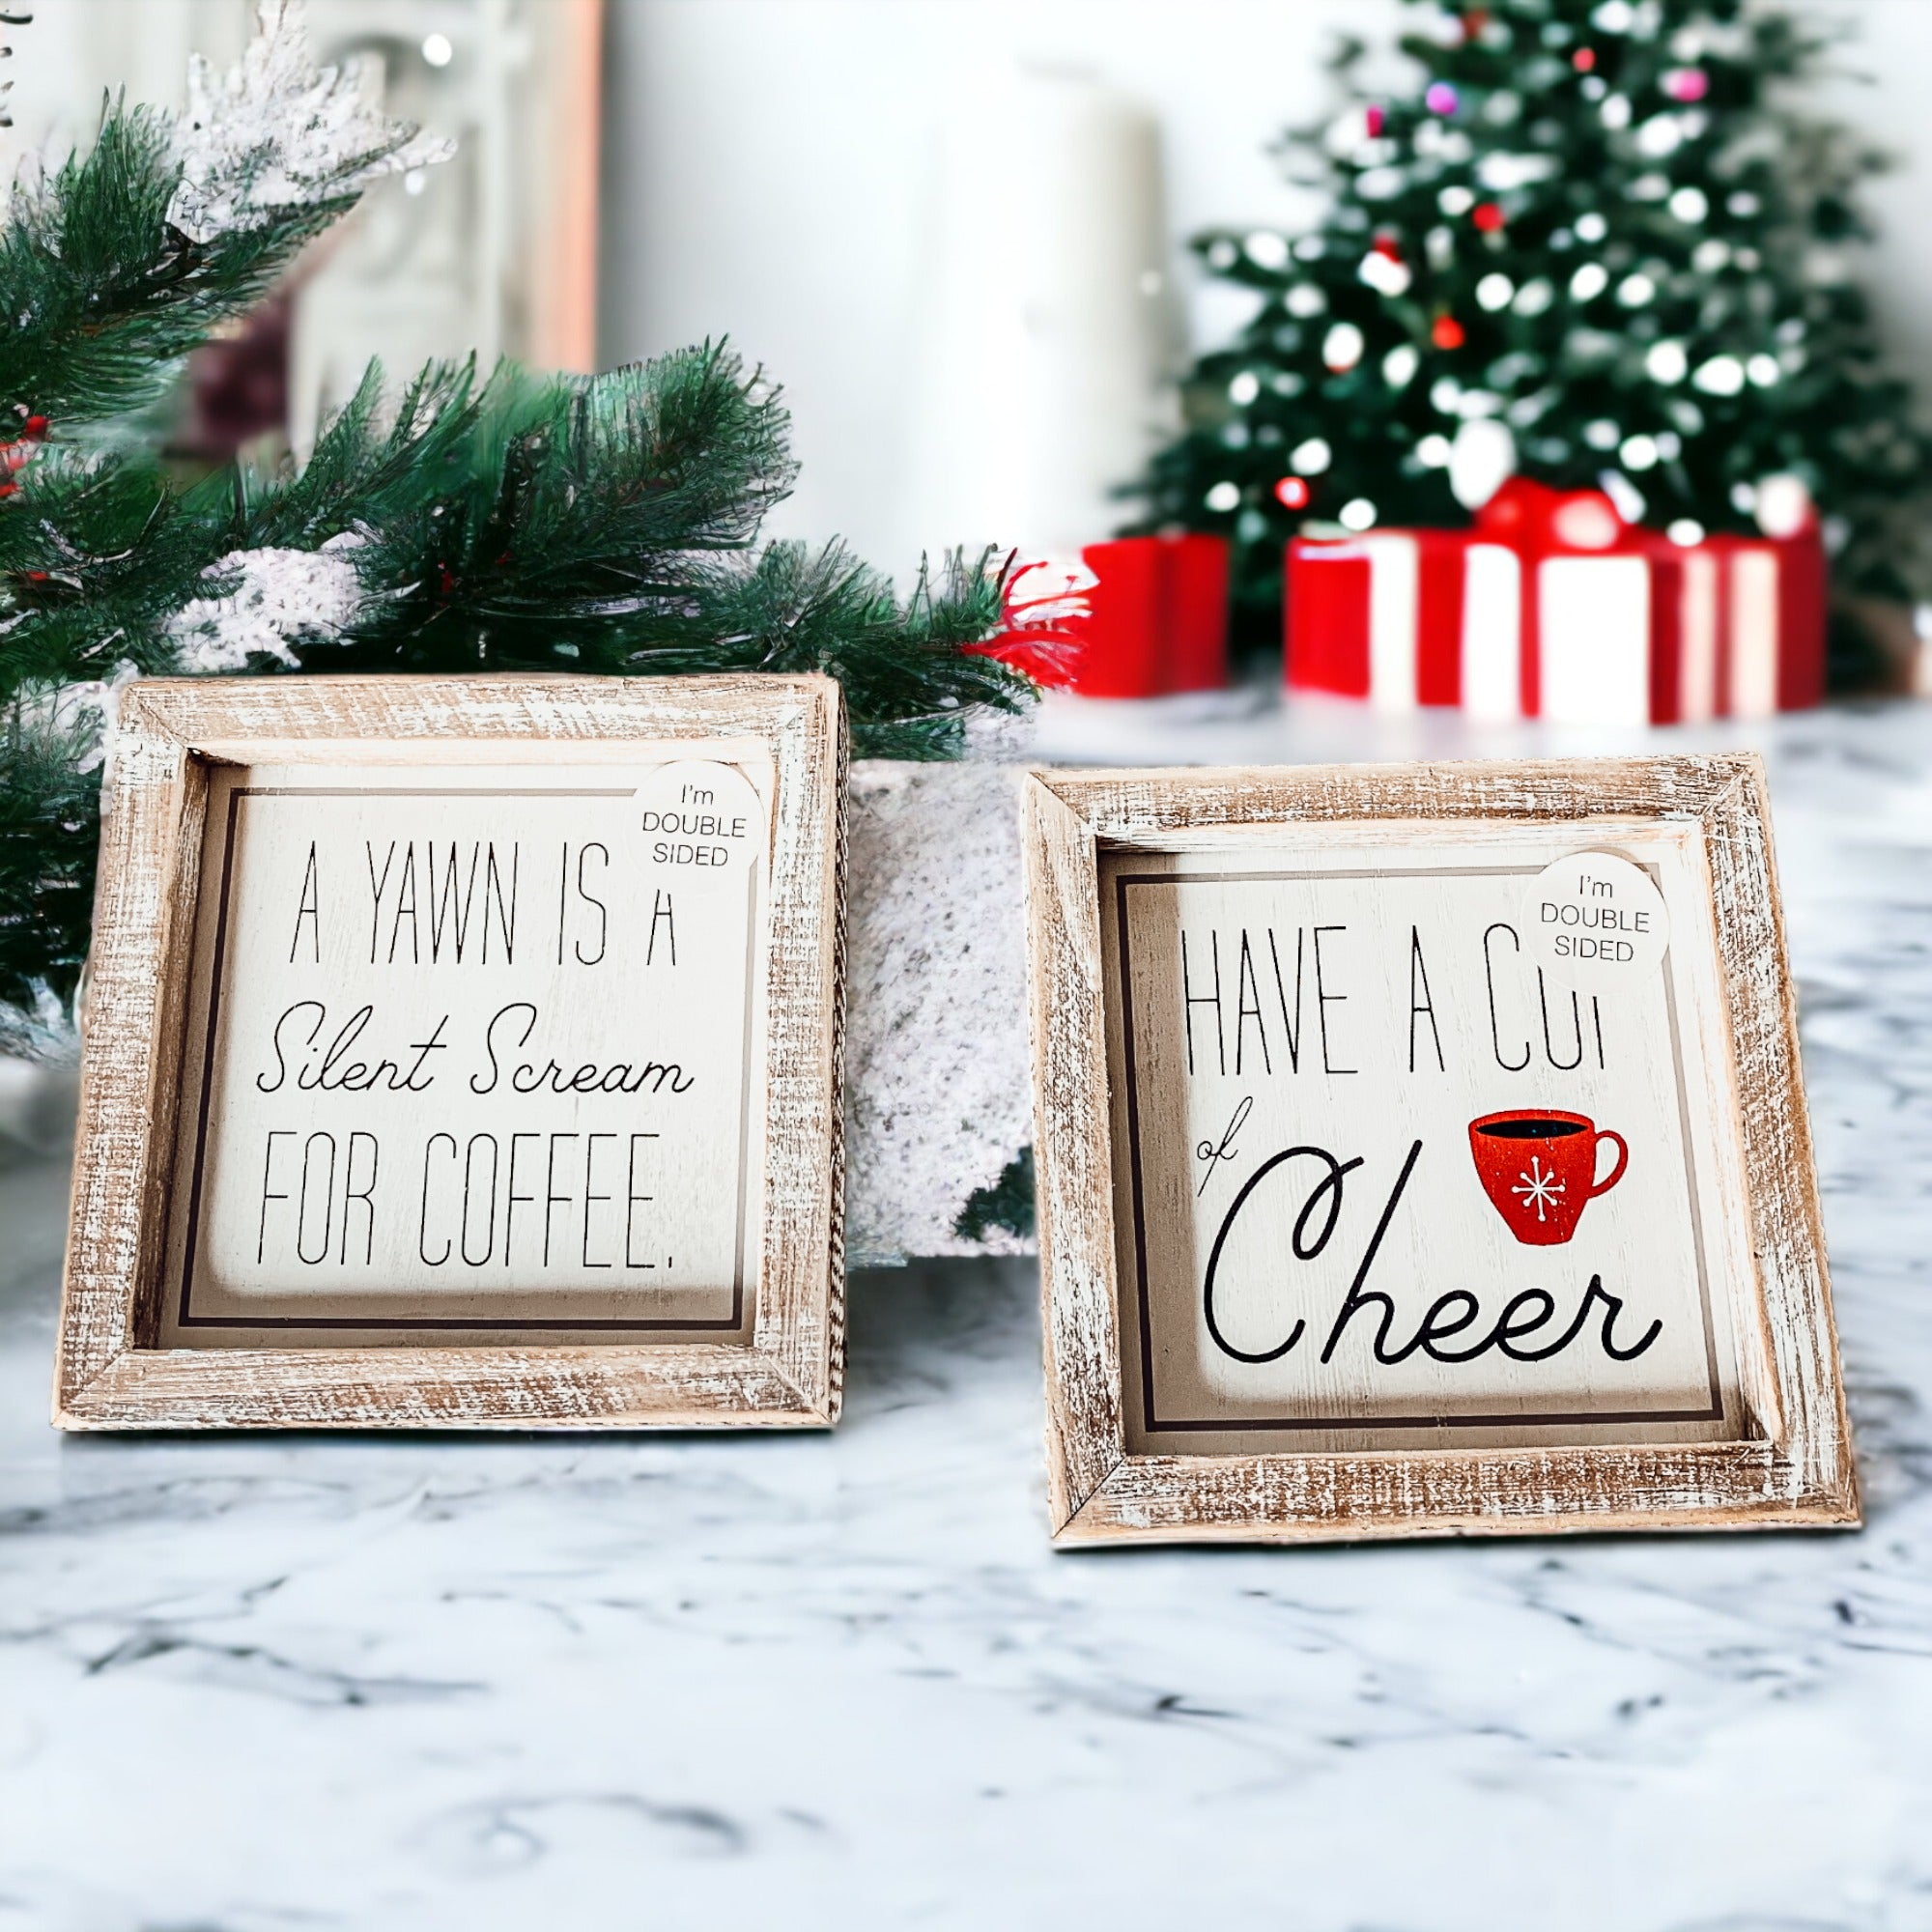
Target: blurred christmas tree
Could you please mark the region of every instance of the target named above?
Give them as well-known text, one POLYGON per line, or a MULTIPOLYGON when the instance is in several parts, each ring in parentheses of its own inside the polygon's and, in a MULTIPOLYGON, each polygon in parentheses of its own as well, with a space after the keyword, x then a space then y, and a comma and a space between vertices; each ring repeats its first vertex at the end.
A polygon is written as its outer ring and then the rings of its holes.
MULTIPOLYGON (((1706 530, 1750 530, 1817 504, 1839 590, 1900 601, 1926 595, 1932 577, 1918 519, 1929 444, 1911 422, 1909 390, 1882 372, 1869 305, 1849 278, 1848 248, 1869 237, 1854 194, 1882 159, 1844 129, 1794 111, 1788 83, 1817 71, 1829 42, 1786 9, 1750 0, 1504 0, 1449 14, 1413 0, 1428 25, 1401 44, 1421 70, 1411 98, 1371 98, 1359 83, 1360 43, 1345 43, 1334 66, 1353 103, 1329 125, 1287 137, 1292 173, 1330 192, 1330 213, 1314 233, 1209 231, 1193 244, 1212 273, 1254 291, 1258 311, 1234 344, 1200 358, 1184 384, 1186 432, 1158 456, 1136 493, 1148 507, 1136 529, 1180 526, 1233 536, 1236 637, 1251 646, 1279 639, 1282 548, 1292 535, 1390 525, 1453 526, 1511 468, 1559 489, 1604 488, 1624 513, 1691 543, 1706 530)), ((1852 671, 1857 641, 1833 640, 1839 678, 1852 671)))

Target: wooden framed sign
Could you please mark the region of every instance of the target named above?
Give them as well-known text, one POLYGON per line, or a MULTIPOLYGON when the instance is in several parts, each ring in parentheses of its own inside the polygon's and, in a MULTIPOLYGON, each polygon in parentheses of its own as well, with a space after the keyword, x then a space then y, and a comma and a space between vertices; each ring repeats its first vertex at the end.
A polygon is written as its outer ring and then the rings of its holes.
POLYGON ((128 691, 109 784, 84 1031, 82 1101, 54 1413, 69 1428, 371 1425, 541 1427, 826 1425, 837 1419, 842 1349, 838 1066, 844 733, 839 690, 824 677, 316 678, 155 680, 128 691))
POLYGON ((1062 1541, 1324 1538, 1857 1522, 1856 1479, 1842 1400, 1761 769, 1750 756, 1545 763, 1038 773, 1029 784, 1026 838, 1053 1526, 1062 1541))

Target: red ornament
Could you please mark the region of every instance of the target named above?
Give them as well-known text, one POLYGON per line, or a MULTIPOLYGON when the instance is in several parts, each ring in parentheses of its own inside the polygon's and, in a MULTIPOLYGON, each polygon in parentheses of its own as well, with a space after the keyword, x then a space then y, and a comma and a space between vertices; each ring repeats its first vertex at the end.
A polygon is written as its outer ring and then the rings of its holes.
POLYGON ((1365 125, 1368 135, 1373 138, 1381 136, 1385 124, 1385 110, 1379 103, 1370 103, 1365 110, 1365 125))
POLYGON ((21 434, 23 438, 39 440, 44 439, 49 427, 49 420, 44 414, 35 414, 27 417, 21 428, 21 434))
POLYGON ((1500 205, 1494 202, 1484 202, 1478 204, 1473 211, 1471 218, 1474 226, 1483 233, 1496 233, 1505 226, 1506 215, 1500 205))
POLYGON ((1435 318, 1431 330, 1431 340, 1436 348, 1447 351, 1454 351, 1464 345, 1465 332, 1462 325, 1451 315, 1444 313, 1435 318))
POLYGON ((1392 233, 1386 231, 1377 234, 1372 244, 1374 252, 1393 262, 1401 263, 1402 257, 1399 242, 1392 233))
POLYGON ((1572 57, 1572 65, 1577 71, 1586 73, 1592 71, 1596 64, 1596 55, 1592 48, 1585 46, 1576 50, 1572 57))
POLYGON ((1311 500, 1311 490, 1306 480, 1298 475, 1286 475, 1279 479, 1274 488, 1274 494, 1277 499, 1286 509, 1298 510, 1305 508, 1311 500))
POLYGON ((1519 474, 1508 478, 1492 495, 1479 512, 1484 528, 1502 540, 1522 543, 1546 538, 1549 512, 1557 495, 1548 487, 1519 474))

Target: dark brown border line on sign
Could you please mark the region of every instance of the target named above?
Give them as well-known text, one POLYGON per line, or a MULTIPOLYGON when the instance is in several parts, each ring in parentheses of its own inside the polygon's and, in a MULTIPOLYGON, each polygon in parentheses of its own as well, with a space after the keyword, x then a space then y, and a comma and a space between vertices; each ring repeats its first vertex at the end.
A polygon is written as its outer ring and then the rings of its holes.
MULTIPOLYGON (((488 787, 236 786, 229 793, 205 1031, 196 1134, 177 1323, 179 1328, 552 1332, 727 1332, 742 1327, 744 1311, 744 1256, 749 1153, 750 1054, 748 1050, 742 1092, 732 1311, 728 1319, 661 1319, 657 1320, 419 1317, 195 1315, 190 1308, 223 976, 237 821, 241 799, 253 796, 530 797, 621 798, 635 796, 636 787, 488 787)), ((748 1047, 752 1037, 756 990, 754 920, 748 956, 745 1025, 748 1047)), ((762 853, 751 867, 750 888, 754 908, 762 853)))
POLYGON ((1711 1406, 1697 1409, 1354 1417, 1240 1417, 1161 1420, 1155 1417, 1151 1319, 1149 1291, 1132 999, 1132 955, 1125 895, 1128 885, 1408 878, 1532 876, 1543 868, 1533 867, 1442 867, 1328 871, 1113 872, 1133 1231, 1143 1429, 1145 1435, 1194 1433, 1236 1435, 1248 1430, 1271 1432, 1345 1431, 1368 1434, 1387 1430, 1713 1421, 1723 1419, 1723 1408, 1682 1058, 1673 971, 1663 975, 1668 1017, 1711 1395, 1711 1406))

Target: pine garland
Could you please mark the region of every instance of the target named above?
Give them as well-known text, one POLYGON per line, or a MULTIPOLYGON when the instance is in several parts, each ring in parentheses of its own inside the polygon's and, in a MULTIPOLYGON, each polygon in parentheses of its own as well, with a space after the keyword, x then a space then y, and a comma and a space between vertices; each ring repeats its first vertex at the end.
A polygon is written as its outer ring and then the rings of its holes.
POLYGON ((431 365, 386 409, 382 372, 374 366, 299 470, 241 466, 185 486, 126 429, 188 352, 257 298, 303 242, 341 214, 379 173, 441 157, 412 128, 373 120, 347 75, 309 68, 297 9, 265 0, 262 36, 231 76, 195 72, 187 120, 112 103, 92 151, 17 190, 0 248, 0 312, 21 319, 0 371, 0 1046, 44 1051, 85 958, 96 840, 99 741, 115 684, 131 673, 569 670, 607 674, 824 669, 842 680, 860 753, 923 758, 957 755, 974 708, 1017 711, 1034 696, 1027 677, 975 649, 1001 629, 1006 576, 993 554, 950 557, 904 595, 838 545, 755 544, 764 515, 791 487, 788 419, 777 390, 720 342, 595 377, 537 377, 506 363, 483 380, 471 363, 431 365))
POLYGON ((60 1058, 71 1048, 67 1007, 86 955, 99 832, 99 712, 84 696, 35 703, 15 698, 0 721, 0 1050, 37 1058, 60 1058))
POLYGON ((981 1243, 997 1230, 1031 1241, 1037 1235, 1037 1192, 1034 1149, 1028 1145, 1006 1166, 993 1184, 974 1190, 954 1224, 954 1233, 963 1239, 981 1243))

